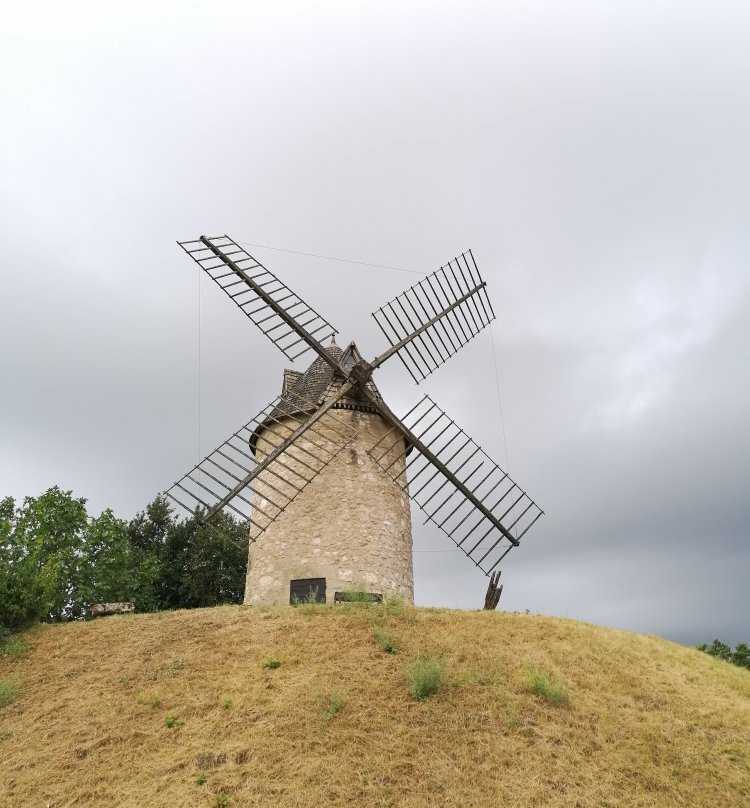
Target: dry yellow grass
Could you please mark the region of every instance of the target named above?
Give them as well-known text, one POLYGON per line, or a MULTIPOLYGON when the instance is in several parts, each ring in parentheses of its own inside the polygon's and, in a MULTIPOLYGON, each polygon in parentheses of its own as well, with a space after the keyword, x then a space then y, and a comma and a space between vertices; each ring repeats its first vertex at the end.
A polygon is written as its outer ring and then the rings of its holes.
POLYGON ((392 612, 381 606, 273 608, 232 607, 135 616, 40 628, 30 634, 27 654, 0 660, 0 676, 18 680, 19 696, 0 711, 0 806, 123 806, 270 806, 296 808, 331 806, 540 806, 569 807, 750 806, 750 674, 699 652, 655 638, 599 628, 569 620, 526 615, 409 609, 392 612), (416 658, 433 656, 443 661, 443 682, 438 694, 419 702, 409 698, 403 670, 416 658), (526 674, 531 667, 565 684, 568 702, 556 707, 530 692, 526 674), (372 637, 377 624, 390 629, 398 641, 398 654, 384 653, 372 637), (277 669, 262 666, 270 655, 279 658, 277 669))

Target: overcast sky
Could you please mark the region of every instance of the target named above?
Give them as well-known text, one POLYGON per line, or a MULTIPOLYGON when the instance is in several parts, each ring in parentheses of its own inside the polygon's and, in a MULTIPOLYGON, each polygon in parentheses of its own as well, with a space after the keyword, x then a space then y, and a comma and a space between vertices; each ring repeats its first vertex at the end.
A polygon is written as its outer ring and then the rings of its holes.
MULTIPOLYGON (((489 329, 418 388, 394 360, 375 379, 394 411, 403 413, 426 391, 534 497, 547 513, 505 564, 502 607, 562 615, 693 643, 718 637, 731 642, 750 640, 750 429, 750 5, 745 1, 497 2, 245 3, 22 3, 5 9, 0 39, 0 385, 0 495, 36 495, 55 483, 88 498, 92 514, 108 506, 128 518, 279 393, 286 360, 189 261, 174 241, 225 232, 241 241, 428 272, 472 247, 498 316, 493 327, 505 430, 503 438, 489 329)), ((369 313, 417 279, 413 274, 247 247, 339 328, 341 345, 353 338, 370 357, 385 347, 369 313)), ((487 579, 414 509, 416 602, 474 609, 482 604, 487 579)))

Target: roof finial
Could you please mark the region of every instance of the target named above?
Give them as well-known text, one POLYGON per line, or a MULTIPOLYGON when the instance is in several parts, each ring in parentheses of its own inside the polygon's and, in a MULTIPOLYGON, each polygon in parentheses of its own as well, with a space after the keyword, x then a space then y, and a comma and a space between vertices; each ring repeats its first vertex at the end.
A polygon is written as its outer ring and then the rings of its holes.
POLYGON ((337 347, 336 341, 335 338, 335 334, 332 334, 331 337, 331 341, 329 347, 337 347))

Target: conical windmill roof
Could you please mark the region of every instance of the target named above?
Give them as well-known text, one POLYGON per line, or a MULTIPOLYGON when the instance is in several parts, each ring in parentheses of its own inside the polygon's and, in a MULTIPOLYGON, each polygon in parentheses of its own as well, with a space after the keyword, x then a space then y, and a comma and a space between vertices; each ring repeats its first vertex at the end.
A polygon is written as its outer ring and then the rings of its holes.
MULTIPOLYGON (((285 370, 281 399, 265 421, 257 427, 250 441, 250 448, 254 455, 258 435, 264 425, 281 416, 293 416, 313 412, 331 398, 346 380, 342 372, 336 370, 319 355, 306 370, 301 372, 290 369, 285 370)), ((356 345, 353 341, 343 350, 336 344, 334 339, 326 349, 327 353, 341 365, 350 370, 362 357, 356 345)), ((348 409, 373 413, 377 412, 367 400, 352 391, 334 403, 333 409, 348 409)), ((379 400, 383 400, 373 380, 369 379, 367 383, 368 388, 379 400)))

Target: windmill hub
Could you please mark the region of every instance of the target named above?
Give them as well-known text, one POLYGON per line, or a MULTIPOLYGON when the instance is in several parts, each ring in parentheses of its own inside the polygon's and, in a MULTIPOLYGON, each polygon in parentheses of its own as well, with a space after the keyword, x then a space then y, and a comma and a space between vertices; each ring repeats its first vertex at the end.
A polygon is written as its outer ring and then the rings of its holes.
POLYGON ((374 371, 395 354, 417 384, 438 368, 495 318, 471 250, 450 261, 372 314, 391 347, 368 363, 352 341, 344 351, 334 343, 335 328, 236 242, 224 235, 179 244, 260 330, 292 361, 311 350, 318 356, 305 371, 285 370, 281 395, 175 483, 165 494, 204 522, 217 518, 244 518, 249 524, 250 544, 245 603, 277 604, 312 597, 326 602, 341 599, 343 590, 362 589, 376 596, 395 594, 413 600, 410 498, 484 574, 491 575, 491 606, 497 605, 499 565, 544 512, 428 395, 399 419, 384 402, 372 378, 374 371))
POLYGON ((356 363, 351 369, 350 374, 350 378, 355 382, 357 386, 363 387, 370 379, 373 373, 373 368, 368 362, 363 359, 356 363))

